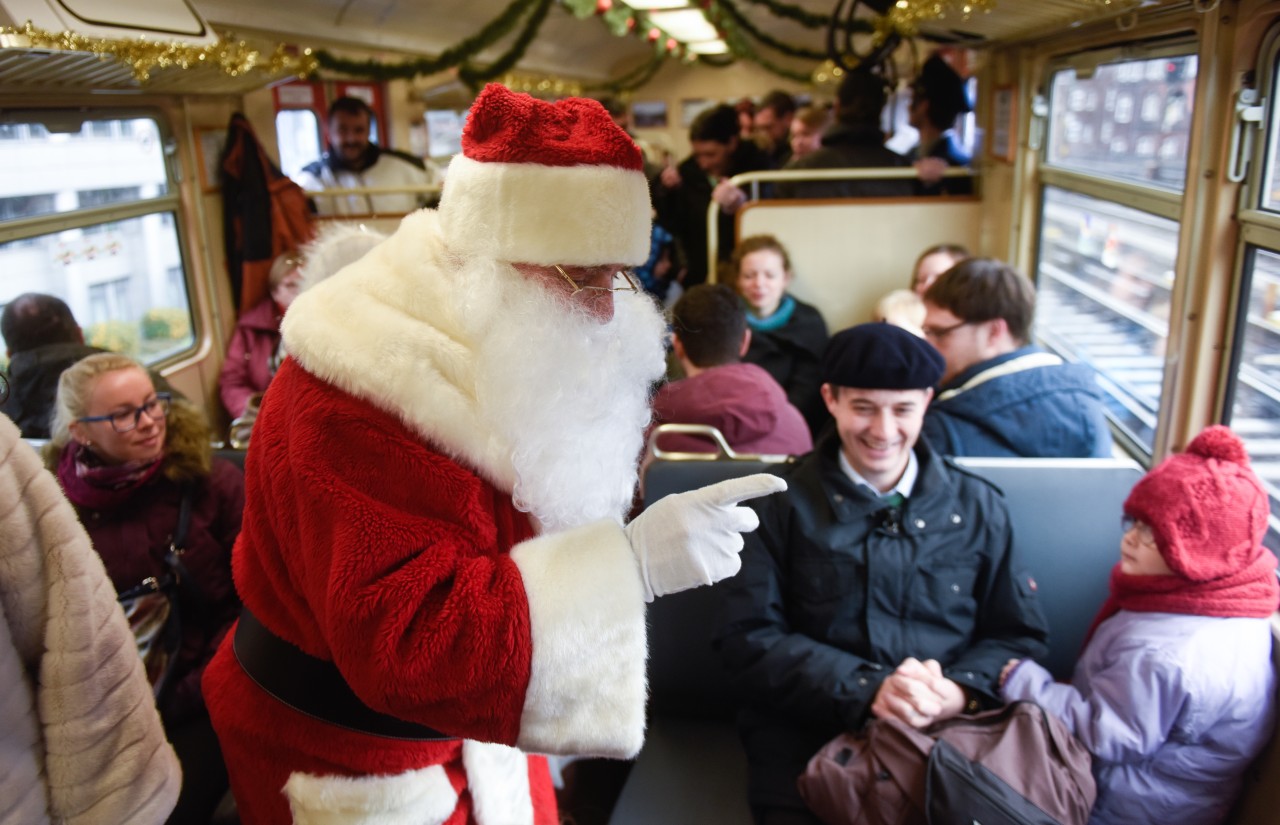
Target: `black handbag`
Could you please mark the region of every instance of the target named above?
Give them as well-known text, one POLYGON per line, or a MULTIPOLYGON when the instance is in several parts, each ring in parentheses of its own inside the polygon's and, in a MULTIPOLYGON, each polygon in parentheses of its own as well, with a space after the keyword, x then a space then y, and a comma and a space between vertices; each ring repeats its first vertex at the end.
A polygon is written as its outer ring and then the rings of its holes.
POLYGON ((186 490, 181 500, 177 525, 164 559, 168 570, 159 577, 148 577, 139 584, 118 594, 118 600, 134 635, 136 644, 155 697, 159 699, 170 684, 182 639, 182 620, 179 593, 188 586, 189 575, 181 560, 190 524, 191 490, 186 490))

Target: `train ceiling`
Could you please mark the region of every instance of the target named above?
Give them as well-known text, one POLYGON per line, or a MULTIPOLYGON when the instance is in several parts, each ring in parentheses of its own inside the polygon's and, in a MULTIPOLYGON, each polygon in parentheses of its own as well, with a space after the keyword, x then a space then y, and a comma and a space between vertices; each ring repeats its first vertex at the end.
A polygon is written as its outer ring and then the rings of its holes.
MULTIPOLYGON (((521 18, 504 35, 460 65, 464 76, 512 55, 530 10, 542 0, 278 0, 191 0, 191 6, 227 39, 243 40, 263 51, 264 70, 234 73, 202 57, 187 61, 186 68, 159 66, 143 80, 127 58, 103 61, 93 54, 56 48, 21 48, 23 40, 0 36, 0 90, 137 91, 236 93, 287 77, 294 66, 266 59, 276 42, 315 49, 344 67, 343 58, 370 59, 364 71, 385 76, 415 60, 426 64, 477 37, 477 33, 507 15, 521 18)), ((515 66, 519 72, 569 78, 591 87, 639 76, 661 51, 666 38, 647 36, 647 19, 639 12, 640 30, 618 37, 618 14, 629 12, 623 0, 545 0, 548 8, 515 66)), ((693 5, 707 9, 724 28, 736 32, 738 59, 749 59, 799 81, 814 71, 827 51, 827 30, 813 21, 858 6, 857 16, 872 21, 875 8, 889 8, 893 0, 694 0, 693 5)), ((895 0, 900 9, 942 8, 944 17, 919 16, 918 34, 927 41, 977 46, 1026 39, 1106 16, 1188 4, 1185 0, 895 0)), ((0 0, 0 10, 17 26, 22 0, 0 0)), ((126 0, 127 4, 144 6, 167 0, 126 0)), ((865 48, 872 35, 859 35, 854 48, 865 48)))

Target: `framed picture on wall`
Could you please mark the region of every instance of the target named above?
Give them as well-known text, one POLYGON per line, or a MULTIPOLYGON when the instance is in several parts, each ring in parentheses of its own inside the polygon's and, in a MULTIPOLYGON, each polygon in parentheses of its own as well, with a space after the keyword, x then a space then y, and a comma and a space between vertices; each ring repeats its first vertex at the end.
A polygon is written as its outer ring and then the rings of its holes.
POLYGON ((990 154, 993 158, 1009 163, 1013 162, 1016 155, 1017 139, 1016 96, 1014 86, 1001 86, 994 89, 992 111, 991 137, 988 145, 990 154))
POLYGON ((220 190, 218 163, 226 142, 227 132, 225 128, 202 128, 195 128, 197 160, 201 188, 206 194, 220 190))
POLYGON ((631 107, 631 120, 633 128, 666 128, 668 124, 668 109, 666 101, 634 101, 631 107))
POLYGON ((707 99, 685 99, 681 101, 681 125, 684 127, 689 127, 697 117, 702 112, 716 105, 716 101, 707 99))

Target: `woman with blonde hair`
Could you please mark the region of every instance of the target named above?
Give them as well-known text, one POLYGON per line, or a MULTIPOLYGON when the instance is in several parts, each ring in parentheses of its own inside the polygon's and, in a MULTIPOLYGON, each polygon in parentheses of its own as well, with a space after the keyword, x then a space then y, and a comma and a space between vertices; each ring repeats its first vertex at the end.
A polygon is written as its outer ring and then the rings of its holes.
POLYGON ((287 309, 301 291, 303 280, 302 259, 296 252, 288 252, 277 257, 272 263, 268 280, 270 293, 268 297, 241 315, 233 332, 219 378, 219 392, 224 407, 233 418, 243 415, 252 397, 265 391, 278 366, 278 349, 280 341, 280 325, 287 309))
POLYGON ((242 472, 232 463, 211 457, 210 432, 198 408, 157 392, 147 371, 130 357, 103 352, 77 362, 60 376, 50 442, 44 448, 45 465, 53 471, 88 533, 118 594, 133 591, 146 581, 165 581, 174 567, 171 549, 178 544, 182 575, 175 591, 181 632, 165 679, 152 681, 165 730, 182 764, 184 782, 171 822, 207 821, 229 784, 200 689, 202 672, 241 608, 232 583, 230 552, 240 529, 244 497, 242 472))

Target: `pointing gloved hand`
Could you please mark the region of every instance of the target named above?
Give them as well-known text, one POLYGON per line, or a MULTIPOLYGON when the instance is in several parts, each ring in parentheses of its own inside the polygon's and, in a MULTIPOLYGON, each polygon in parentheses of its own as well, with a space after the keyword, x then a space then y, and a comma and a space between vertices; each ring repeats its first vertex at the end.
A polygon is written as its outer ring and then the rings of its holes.
POLYGON ((787 488, 786 482, 772 474, 756 474, 721 482, 691 491, 667 496, 649 507, 625 528, 625 533, 638 560, 647 603, 656 597, 720 581, 737 573, 741 566, 739 552, 743 546, 742 533, 754 530, 759 526, 758 516, 751 509, 737 505, 746 500, 783 491, 787 488))

